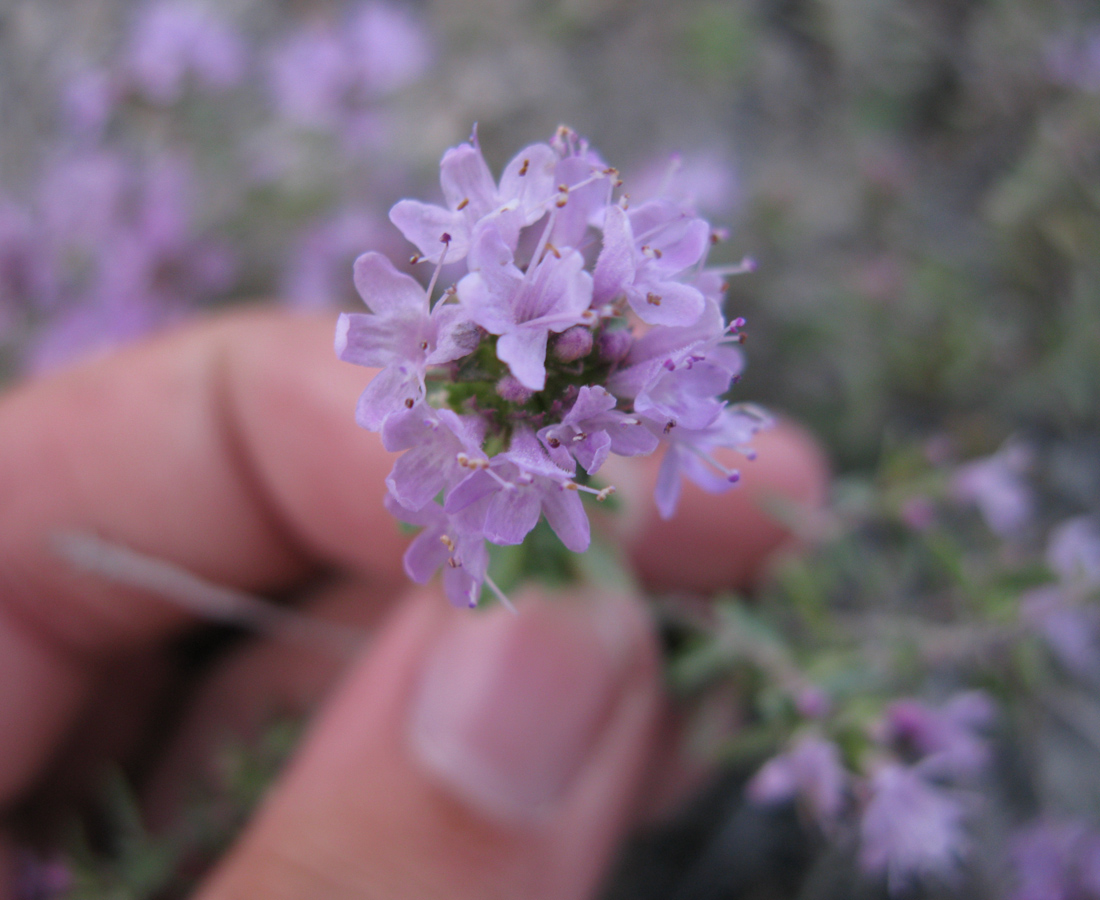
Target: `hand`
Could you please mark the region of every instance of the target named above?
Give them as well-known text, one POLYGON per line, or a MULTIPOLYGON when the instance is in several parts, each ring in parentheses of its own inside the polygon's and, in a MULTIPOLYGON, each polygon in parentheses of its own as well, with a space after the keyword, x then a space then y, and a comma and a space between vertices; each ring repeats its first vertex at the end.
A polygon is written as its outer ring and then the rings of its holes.
MULTIPOLYGON (((50 773, 80 771, 80 763, 49 769, 61 745, 123 753, 138 745, 164 674, 158 645, 197 624, 176 606, 66 566, 50 549, 58 532, 83 531, 171 562, 213 581, 264 594, 288 591, 321 570, 339 575, 301 602, 311 613, 369 630, 369 647, 351 661, 266 638, 254 639, 217 664, 188 706, 150 780, 146 797, 153 817, 171 816, 182 791, 226 740, 259 727, 274 710, 320 707, 302 747, 238 842, 198 893, 201 898, 583 898, 592 894, 629 823, 652 793, 665 719, 655 644, 637 600, 579 591, 551 599, 535 591, 517 598, 521 613, 454 611, 435 588, 411 589, 400 568, 404 539, 381 505, 390 461, 375 435, 356 428, 352 414, 364 373, 332 357, 332 321, 253 312, 212 320, 51 378, 22 385, 0 400, 0 809, 9 810, 50 773)), ((791 426, 764 435, 739 489, 715 498, 687 487, 678 520, 660 524, 651 501, 654 462, 623 469, 615 478, 629 508, 616 527, 648 584, 703 589, 748 582, 786 535, 756 507, 761 497, 776 491, 804 504, 820 503, 826 475, 813 443, 791 426)), ((0 838, 0 898, 5 864, 11 848, 0 838)))

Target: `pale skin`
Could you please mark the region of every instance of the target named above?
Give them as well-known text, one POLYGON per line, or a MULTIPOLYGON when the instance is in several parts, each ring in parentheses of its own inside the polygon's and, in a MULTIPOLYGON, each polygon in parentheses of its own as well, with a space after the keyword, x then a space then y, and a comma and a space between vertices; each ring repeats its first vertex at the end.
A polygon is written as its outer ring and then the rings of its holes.
MULTIPOLYGON (((435 586, 410 587, 400 567, 404 538, 381 505, 391 460, 377 438, 354 425, 352 411, 369 373, 334 359, 331 317, 306 318, 264 311, 205 321, 91 363, 16 387, 0 398, 0 810, 11 809, 44 783, 76 783, 97 757, 130 753, 140 740, 166 673, 158 647, 198 623, 178 607, 65 565, 49 547, 58 531, 82 530, 176 564, 212 581, 267 595, 306 584, 319 570, 333 575, 299 601, 311 613, 354 625, 372 637, 353 658, 257 636, 217 663, 184 706, 144 789, 151 819, 163 824, 227 739, 253 734, 278 711, 311 711, 306 742, 240 839, 199 891, 200 898, 522 898, 576 900, 592 896, 629 825, 681 790, 682 778, 653 639, 639 600, 576 591, 554 599, 530 591, 518 598, 518 618, 499 609, 485 615, 453 610, 435 586), (468 708, 480 711, 477 690, 498 690, 487 674, 474 687, 464 683, 463 647, 508 645, 530 673, 507 687, 509 701, 538 721, 575 715, 579 684, 602 697, 580 727, 575 766, 545 758, 537 810, 523 786, 523 767, 507 757, 510 726, 477 713, 463 737, 507 770, 477 779, 411 733, 435 728, 430 672, 451 660, 468 708), (611 622, 612 645, 591 635, 611 622), (583 625, 597 608, 598 629, 583 625)), ((788 535, 759 508, 772 493, 811 507, 821 504, 828 473, 819 452, 801 430, 786 424, 761 438, 757 462, 741 464, 743 485, 717 498, 687 487, 678 519, 661 524, 650 500, 656 460, 622 467, 615 476, 629 513, 610 525, 649 585, 704 590, 751 583, 788 535)), ((11 841, 0 834, 0 899, 10 896, 11 841)), ((539 754, 520 740, 516 753, 539 754)))

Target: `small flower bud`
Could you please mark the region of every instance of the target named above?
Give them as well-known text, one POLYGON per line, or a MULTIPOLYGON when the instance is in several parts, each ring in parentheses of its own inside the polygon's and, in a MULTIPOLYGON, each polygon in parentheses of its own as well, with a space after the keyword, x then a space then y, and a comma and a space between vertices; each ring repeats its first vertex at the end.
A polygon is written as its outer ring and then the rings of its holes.
POLYGON ((593 347, 593 337, 591 331, 583 325, 578 325, 570 328, 560 334, 554 343, 553 352, 557 359, 567 363, 586 357, 591 351, 593 347))
POLYGON ((509 402, 522 404, 529 400, 533 392, 524 386, 520 381, 510 374, 501 378, 496 385, 496 392, 503 399, 509 402))
POLYGON ((608 362, 621 362, 627 355, 631 347, 633 340, 629 331, 624 330, 604 331, 598 339, 599 352, 602 359, 608 362))

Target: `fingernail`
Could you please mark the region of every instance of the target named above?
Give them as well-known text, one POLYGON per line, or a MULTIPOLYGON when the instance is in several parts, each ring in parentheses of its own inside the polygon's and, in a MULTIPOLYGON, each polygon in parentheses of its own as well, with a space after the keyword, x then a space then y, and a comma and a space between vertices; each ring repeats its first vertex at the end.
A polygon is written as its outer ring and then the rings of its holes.
POLYGON ((518 616, 500 609, 461 617, 440 638, 429 657, 412 709, 411 738, 415 757, 439 781, 481 813, 502 821, 535 823, 547 819, 563 799, 597 744, 623 690, 640 632, 636 614, 622 598, 537 599, 520 605, 518 616))

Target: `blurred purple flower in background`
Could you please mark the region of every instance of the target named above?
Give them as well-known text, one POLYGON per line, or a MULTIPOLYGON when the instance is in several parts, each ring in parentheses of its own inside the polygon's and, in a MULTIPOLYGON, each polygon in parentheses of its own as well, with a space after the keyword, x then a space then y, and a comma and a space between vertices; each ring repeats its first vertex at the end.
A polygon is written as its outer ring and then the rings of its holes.
POLYGON ((800 738, 790 749, 767 761, 748 784, 747 795, 754 803, 767 804, 797 800, 820 829, 827 834, 834 828, 843 809, 849 777, 842 764, 839 750, 833 742, 814 736, 800 738))
POLYGON ((233 255, 225 245, 199 237, 193 224, 190 200, 194 190, 191 168, 180 158, 163 157, 148 168, 135 167, 125 157, 99 150, 58 161, 43 178, 31 225, 34 242, 45 263, 23 262, 26 314, 45 315, 44 323, 27 345, 25 363, 30 370, 40 370, 142 335, 206 303, 230 287, 234 273, 233 255))
POLYGON ((979 691, 971 691, 957 695, 942 707, 934 708, 918 700, 905 698, 895 701, 888 706, 883 717, 880 739, 905 757, 913 759, 924 775, 955 779, 964 779, 978 774, 989 760, 989 745, 977 732, 991 723, 995 714, 995 706, 987 695, 979 691))
POLYGON ((242 38, 224 21, 204 6, 184 0, 161 0, 140 8, 134 20, 128 45, 124 53, 123 69, 137 92, 152 103, 166 105, 174 103, 182 97, 189 80, 198 87, 212 91, 221 91, 237 85, 244 76, 247 58, 247 50, 242 38))
POLYGON ((978 509, 991 530, 1002 537, 1019 532, 1032 520, 1034 512, 1033 492, 1024 480, 1024 476, 1031 466, 1033 452, 1023 444, 1010 442, 990 456, 967 463, 957 469, 951 482, 951 491, 957 500, 974 504, 978 509))
POLYGON ((884 764, 872 775, 869 784, 871 795, 863 813, 860 828, 860 864, 867 873, 885 876, 888 887, 892 893, 900 891, 917 879, 928 878, 950 881, 956 876, 958 863, 969 853, 969 840, 965 828, 966 808, 961 800, 951 792, 930 782, 914 768, 896 764, 884 764))
POLYGON ((1062 35, 1052 39, 1048 43, 1045 60, 1048 77, 1055 83, 1092 93, 1100 93, 1100 28, 1093 27, 1080 33, 1062 35))
POLYGON ((317 21, 287 38, 269 57, 269 84, 278 112, 299 126, 340 132, 355 144, 368 143, 378 125, 375 104, 379 98, 413 82, 425 72, 432 59, 431 44, 423 27, 404 7, 372 1, 347 10, 339 22, 317 21))
POLYGON ((1010 853, 1015 886, 1008 900, 1100 900, 1100 832, 1081 821, 1064 821, 1042 820, 1033 823, 1016 833, 1011 842, 1010 853))
POLYGON ((291 252, 290 262, 283 274, 281 294, 290 305, 305 309, 326 308, 350 296, 351 290, 348 275, 354 261, 364 246, 385 247, 390 241, 392 232, 387 221, 365 209, 344 209, 308 226, 297 238, 291 252))

